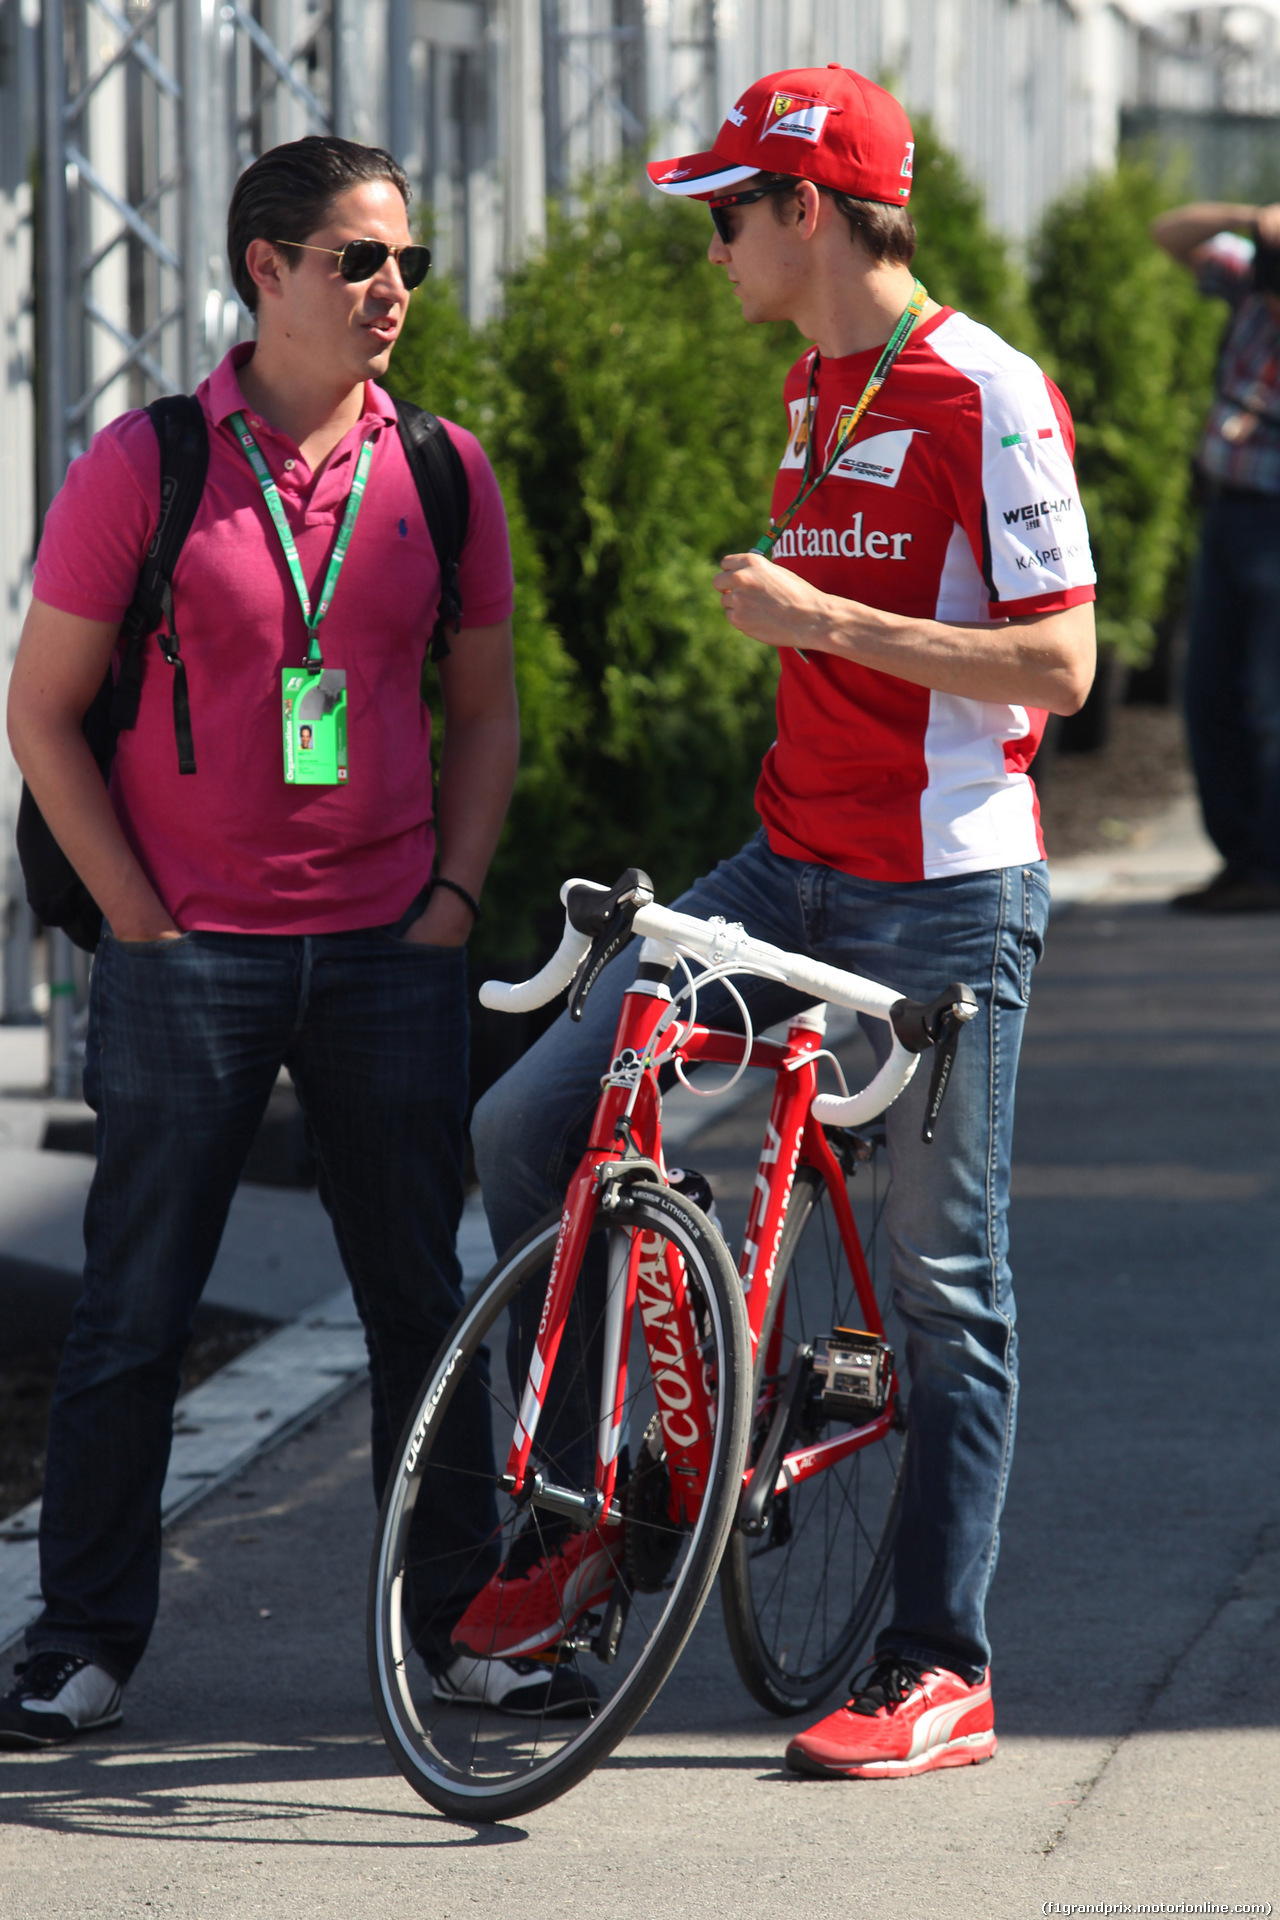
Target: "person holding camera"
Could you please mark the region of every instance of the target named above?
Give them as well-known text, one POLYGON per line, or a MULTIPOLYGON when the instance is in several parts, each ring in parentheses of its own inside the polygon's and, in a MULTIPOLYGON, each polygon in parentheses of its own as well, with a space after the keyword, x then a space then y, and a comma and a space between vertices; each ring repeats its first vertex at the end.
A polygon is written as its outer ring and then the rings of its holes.
POLYGON ((1218 360, 1214 397, 1195 462, 1204 498, 1201 541, 1194 585, 1184 694, 1188 735, 1206 829, 1223 859, 1223 868, 1207 885, 1174 898, 1175 910, 1198 913, 1280 911, 1280 203, 1261 207, 1231 203, 1194 203, 1163 214, 1151 226, 1154 242, 1195 274, 1202 293, 1226 299, 1234 310, 1218 360))

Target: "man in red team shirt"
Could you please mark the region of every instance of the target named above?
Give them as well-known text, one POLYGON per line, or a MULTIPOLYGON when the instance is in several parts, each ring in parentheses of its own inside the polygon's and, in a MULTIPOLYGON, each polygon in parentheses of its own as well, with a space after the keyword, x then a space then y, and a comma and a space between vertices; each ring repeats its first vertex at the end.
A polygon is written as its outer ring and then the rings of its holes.
MULTIPOLYGON (((1027 772, 1049 712, 1076 711, 1094 673, 1093 568, 1071 460, 1073 433, 1066 402, 1038 368, 987 329, 924 297, 912 271, 911 128, 899 104, 860 75, 835 67, 770 75, 742 94, 709 152, 649 166, 656 187, 709 202, 716 228, 708 259, 725 270, 750 323, 791 320, 813 343, 786 380, 787 442, 773 495, 774 553, 730 555, 714 581, 729 621, 781 655, 777 734, 756 789, 762 832, 676 903, 683 911, 741 921, 751 934, 929 998, 949 979, 972 983, 982 1010, 965 1030, 934 1147, 921 1144, 922 1078, 887 1113, 890 1263, 911 1378, 906 1479, 895 1559, 893 1614, 847 1704, 790 1743, 787 1759, 797 1771, 886 1778, 985 1759, 995 1751, 985 1610, 1015 1429, 1016 1337, 1006 1238, 1014 1079, 1032 969, 1041 951, 1049 893, 1034 790, 1027 772), (878 391, 871 376, 911 305, 919 315, 878 391)), ((581 1024, 559 1023, 482 1102, 472 1128, 496 1245, 504 1248, 555 1200, 581 1151, 635 951, 595 987, 581 1024)), ((561 1637, 560 1595, 580 1613, 611 1590, 610 1542, 598 1533, 567 1540, 550 1560, 497 1575, 453 1632, 507 1653, 506 1622, 515 1622, 523 1651, 561 1637)), ((799 999, 764 980, 739 981, 757 1030, 798 1010, 799 999)), ((707 995, 698 1012, 713 1025, 727 1019, 707 995)))

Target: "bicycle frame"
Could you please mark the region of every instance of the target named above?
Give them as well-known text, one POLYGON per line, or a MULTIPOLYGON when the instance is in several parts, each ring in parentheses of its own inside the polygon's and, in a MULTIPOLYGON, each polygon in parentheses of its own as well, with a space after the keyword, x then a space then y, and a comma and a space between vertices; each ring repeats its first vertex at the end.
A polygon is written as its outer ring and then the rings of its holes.
MULTIPOLYGON (((697 1312, 679 1255, 669 1248, 658 1258, 654 1236, 610 1234, 605 1312, 604 1358, 597 1447, 595 1518, 611 1509, 626 1411, 626 1367, 635 1310, 638 1304, 668 1457, 674 1524, 696 1515, 707 1483, 715 1412, 714 1395, 700 1365, 697 1312)), ((662 1171, 661 1104, 655 1069, 639 1064, 670 1002, 639 982, 624 995, 609 1073, 605 1076, 588 1146, 567 1191, 548 1287, 502 1484, 512 1491, 526 1486, 534 1438, 589 1236, 618 1186, 608 1169, 636 1156, 662 1171)), ((810 1109, 817 1085, 816 1059, 824 1040, 825 1008, 797 1015, 783 1043, 758 1037, 751 1042, 750 1065, 775 1072, 775 1085, 738 1267, 746 1298, 753 1356, 758 1352, 787 1208, 799 1165, 814 1167, 825 1182, 867 1330, 883 1336, 883 1326, 840 1166, 810 1109)), ((883 1413, 870 1423, 794 1450, 780 1462, 776 1491, 799 1484, 883 1437, 895 1420, 896 1375, 883 1413)), ((676 1049, 684 1063, 741 1064, 744 1045, 742 1035, 695 1025, 676 1049)), ((777 1315, 773 1345, 781 1339, 781 1314, 777 1315)), ((765 1379, 778 1371, 766 1355, 765 1379)), ((749 1464, 742 1475, 745 1488, 753 1475, 749 1464)))

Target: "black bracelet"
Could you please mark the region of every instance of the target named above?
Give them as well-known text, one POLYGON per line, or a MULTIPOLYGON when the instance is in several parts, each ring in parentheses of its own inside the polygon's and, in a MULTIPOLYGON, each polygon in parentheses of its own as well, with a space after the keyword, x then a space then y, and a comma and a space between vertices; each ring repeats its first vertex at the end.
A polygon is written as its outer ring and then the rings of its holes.
POLYGON ((462 899, 469 908, 473 916, 473 924, 478 924, 481 917, 480 909, 477 901, 461 884, 438 874, 432 879, 431 890, 442 887, 452 892, 462 899))

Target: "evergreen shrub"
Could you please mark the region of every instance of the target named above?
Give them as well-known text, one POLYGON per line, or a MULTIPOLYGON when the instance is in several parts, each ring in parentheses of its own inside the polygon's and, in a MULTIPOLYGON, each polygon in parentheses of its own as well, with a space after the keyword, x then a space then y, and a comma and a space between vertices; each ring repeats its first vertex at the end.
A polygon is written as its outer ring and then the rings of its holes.
MULTIPOLYGON (((413 297, 386 384, 397 397, 409 399, 475 432, 494 465, 506 505, 515 579, 513 624, 516 680, 521 712, 521 762, 510 813, 486 886, 484 918, 471 945, 480 959, 523 957, 537 948, 536 917, 555 897, 566 872, 562 825, 570 783, 564 750, 586 716, 575 667, 548 613, 541 551, 523 509, 518 477, 504 455, 497 426, 511 411, 501 368, 493 360, 490 333, 472 330, 461 313, 451 284, 429 278, 413 297)), ((434 669, 428 669, 436 746, 442 737, 442 718, 434 669)))
POLYGON ((1077 426, 1076 462, 1098 576, 1098 639, 1129 664, 1143 664, 1153 649, 1157 624, 1182 593, 1194 532, 1190 464, 1211 395, 1214 360, 1225 314, 1221 304, 1201 298, 1190 275, 1153 244, 1148 231, 1150 220, 1170 201, 1170 192, 1149 164, 1125 159, 1114 173, 1096 176, 1049 210, 1033 253, 1030 298, 1045 346, 1045 364, 1064 392, 1077 426))

